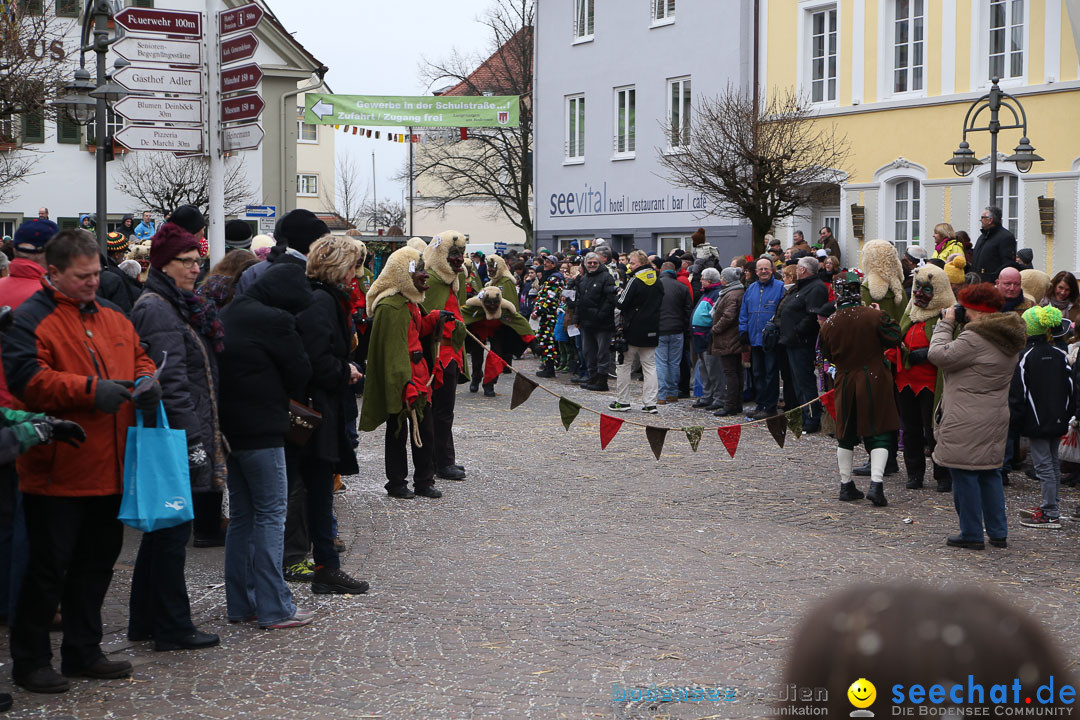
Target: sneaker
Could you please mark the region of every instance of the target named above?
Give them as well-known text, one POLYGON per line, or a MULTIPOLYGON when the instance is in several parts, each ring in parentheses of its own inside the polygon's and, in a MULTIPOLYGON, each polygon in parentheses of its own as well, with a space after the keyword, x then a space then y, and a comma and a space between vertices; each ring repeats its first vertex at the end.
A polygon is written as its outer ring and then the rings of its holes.
POLYGON ((609 404, 609 409, 615 411, 624 412, 630 410, 631 406, 628 404, 623 404, 617 401, 613 401, 613 402, 609 404))
POLYGON ((1007 548, 1007 538, 989 538, 990 545, 997 548, 1007 548))
POLYGON ((310 560, 305 560, 283 568, 283 576, 286 581, 291 582, 310 582, 314 573, 314 563, 310 560))
POLYGON ((312 580, 312 592, 316 594, 362 594, 367 592, 369 588, 369 583, 362 580, 356 580, 339 568, 316 567, 312 580))
POLYGON ((311 623, 313 620, 314 613, 310 611, 303 611, 298 608, 294 615, 279 622, 267 625, 260 625, 260 629, 271 630, 287 629, 305 626, 311 623))
POLYGON ((675 403, 679 400, 679 396, 675 395, 677 396, 667 396, 666 398, 666 402, 670 404, 675 403))
POLYGON ((656 405, 650 405, 646 406, 643 406, 641 410, 643 413, 650 414, 658 414, 658 410, 656 405))
POLYGON ((13 676, 13 682, 31 693, 62 693, 70 689, 70 683, 50 666, 45 666, 20 676, 13 676))
POLYGON ((667 404, 667 400, 663 398, 659 398, 656 402, 657 405, 665 405, 667 404))
POLYGON ((1017 512, 1021 518, 1029 518, 1033 517, 1037 513, 1041 513, 1041 507, 1032 507, 1034 508, 1022 509, 1017 512))
POLYGON ((1061 524, 1059 518, 1051 518, 1044 513, 1041 509, 1035 509, 1030 516, 1021 520, 1020 524, 1026 527, 1050 529, 1061 529, 1061 524))

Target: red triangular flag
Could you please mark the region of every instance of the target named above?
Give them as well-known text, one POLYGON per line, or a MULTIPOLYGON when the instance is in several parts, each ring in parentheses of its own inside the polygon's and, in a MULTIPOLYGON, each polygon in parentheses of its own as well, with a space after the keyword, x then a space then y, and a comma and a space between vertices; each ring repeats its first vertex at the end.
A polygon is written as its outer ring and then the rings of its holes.
POLYGON ((718 427, 718 434, 721 441, 731 457, 734 458, 741 436, 741 425, 718 427))
POLYGON ((460 129, 460 139, 463 140, 467 140, 468 138, 468 128, 463 127, 461 128, 460 129))
POLYGON ((483 381, 484 385, 493 384, 507 364, 503 359, 494 352, 488 350, 484 366, 483 381))
POLYGON ((608 444, 619 431, 624 421, 622 419, 610 416, 605 414, 601 414, 600 426, 601 446, 601 450, 605 449, 608 444))
POLYGON ((835 389, 824 394, 820 397, 820 401, 825 409, 830 415, 835 422, 836 420, 836 412, 835 389))
POLYGON ((417 134, 412 134, 411 137, 411 143, 415 143, 419 142, 419 135, 417 134))
POLYGON ((348 134, 350 129, 350 126, 345 126, 343 132, 346 134, 348 134))
POLYGON ((372 130, 368 129, 366 131, 366 137, 370 138, 372 135, 372 130))
POLYGON ((355 127, 352 128, 352 133, 353 135, 357 135, 359 131, 359 128, 355 127))

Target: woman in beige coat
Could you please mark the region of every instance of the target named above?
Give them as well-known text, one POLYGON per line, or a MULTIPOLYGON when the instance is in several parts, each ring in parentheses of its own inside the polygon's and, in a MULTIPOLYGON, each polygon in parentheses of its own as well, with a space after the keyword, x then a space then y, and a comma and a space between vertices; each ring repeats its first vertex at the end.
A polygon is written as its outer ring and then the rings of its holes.
POLYGON ((1008 393, 1018 357, 1026 342, 1025 324, 1015 312, 999 313, 1005 300, 991 283, 966 286, 957 297, 967 319, 954 339, 957 320, 954 308, 944 310, 931 338, 928 359, 943 372, 944 389, 935 420, 936 447, 933 453, 934 462, 949 469, 955 506, 958 514, 961 533, 947 538, 947 545, 975 549, 984 549, 984 527, 993 547, 1006 547, 1007 531, 1005 503, 1000 470, 1004 459, 1006 435, 1009 427, 1008 393))

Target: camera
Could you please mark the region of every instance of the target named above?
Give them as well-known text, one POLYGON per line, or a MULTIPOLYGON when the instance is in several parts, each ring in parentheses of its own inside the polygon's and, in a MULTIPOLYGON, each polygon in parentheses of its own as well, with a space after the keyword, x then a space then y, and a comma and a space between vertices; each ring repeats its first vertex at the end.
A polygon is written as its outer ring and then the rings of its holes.
POLYGON ((629 346, 627 340, 620 334, 614 336, 610 343, 609 347, 610 353, 624 353, 628 351, 629 346))
POLYGON ((966 308, 958 303, 954 305, 954 316, 956 324, 963 324, 967 322, 966 313, 966 308))

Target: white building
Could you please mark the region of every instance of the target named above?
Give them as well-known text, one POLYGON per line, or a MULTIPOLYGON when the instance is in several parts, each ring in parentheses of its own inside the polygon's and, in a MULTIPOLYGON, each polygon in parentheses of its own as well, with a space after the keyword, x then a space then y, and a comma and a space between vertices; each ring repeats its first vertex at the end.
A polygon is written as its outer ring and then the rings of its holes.
MULTIPOLYGON (((295 107, 303 105, 296 90, 316 84, 313 74, 323 65, 281 25, 266 2, 259 0, 267 14, 254 32, 260 43, 251 62, 258 63, 264 75, 258 90, 266 105, 260 120, 266 135, 259 150, 240 152, 252 192, 249 203, 276 205, 280 214, 299 206, 309 206, 308 193, 298 193, 302 176, 316 176, 319 182, 333 184, 333 134, 316 132, 313 142, 297 120, 295 107)), ((0 205, 0 235, 10 235, 25 218, 36 217, 40 206, 49 208, 51 218, 63 227, 76 227, 80 214, 95 212, 95 181, 94 128, 82 128, 71 122, 39 119, 13 123, 19 135, 16 145, 33 150, 38 157, 32 176, 14 188, 10 199, 0 205)), ((113 227, 126 213, 139 214, 143 209, 135 200, 115 188, 118 169, 132 155, 116 144, 116 159, 108 164, 108 226, 113 227)), ((63 45, 65 59, 74 68, 79 57, 79 18, 72 17, 63 45)), ((60 13, 61 19, 75 15, 80 4, 65 0, 40 0, 46 13, 60 13)), ((204 11, 205 0, 159 0, 158 7, 181 10, 204 11)), ((154 7, 154 0, 113 0, 118 10, 125 5, 154 7)), ((125 120, 109 112, 110 135, 123 128, 125 120)), ((222 0, 225 8, 246 4, 248 0, 222 0)), ((110 69, 116 56, 111 51, 106 58, 110 69)), ((94 67, 92 55, 86 59, 88 68, 94 67)))
POLYGON ((657 153, 679 152, 687 141, 686 133, 668 133, 666 128, 682 126, 689 118, 695 97, 718 95, 728 84, 747 89, 751 82, 753 0, 700 1, 696 0, 567 0, 555 3, 538 3, 536 42, 535 222, 537 247, 565 247, 575 238, 584 245, 596 237, 610 238, 616 250, 668 251, 675 246, 689 247, 691 232, 704 226, 707 239, 728 257, 750 251, 751 227, 739 220, 710 215, 708 203, 700 194, 672 186, 663 176, 657 153))

